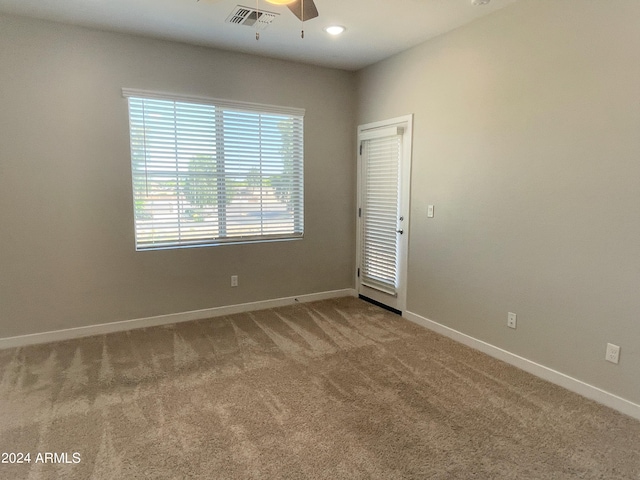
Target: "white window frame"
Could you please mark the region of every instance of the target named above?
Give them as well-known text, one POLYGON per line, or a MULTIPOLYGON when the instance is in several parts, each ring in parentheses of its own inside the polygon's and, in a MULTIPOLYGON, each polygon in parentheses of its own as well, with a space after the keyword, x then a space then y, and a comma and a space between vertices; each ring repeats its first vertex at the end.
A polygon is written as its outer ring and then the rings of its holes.
POLYGON ((130 129, 132 180, 136 251, 301 239, 304 233, 304 109, 122 88, 122 95, 128 100, 130 129), (215 201, 215 206, 196 203, 194 191, 202 191, 215 201), (191 169, 196 156, 203 167, 194 174, 191 169), (143 105, 158 108, 159 114, 144 110, 143 105), (161 176, 173 179, 162 183, 157 179, 161 176), (276 179, 286 184, 277 187, 276 179), (162 119, 154 125, 155 118, 162 119), (244 174, 245 181, 238 180, 244 174))

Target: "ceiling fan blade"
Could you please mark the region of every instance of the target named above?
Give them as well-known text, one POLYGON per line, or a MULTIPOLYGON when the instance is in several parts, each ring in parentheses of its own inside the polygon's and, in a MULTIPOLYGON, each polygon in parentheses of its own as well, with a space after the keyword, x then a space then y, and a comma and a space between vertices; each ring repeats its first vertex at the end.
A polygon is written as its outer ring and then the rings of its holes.
POLYGON ((314 2, 314 0, 304 0, 304 16, 302 13, 302 0, 298 0, 293 3, 286 6, 301 20, 306 21, 318 17, 319 14, 314 2))

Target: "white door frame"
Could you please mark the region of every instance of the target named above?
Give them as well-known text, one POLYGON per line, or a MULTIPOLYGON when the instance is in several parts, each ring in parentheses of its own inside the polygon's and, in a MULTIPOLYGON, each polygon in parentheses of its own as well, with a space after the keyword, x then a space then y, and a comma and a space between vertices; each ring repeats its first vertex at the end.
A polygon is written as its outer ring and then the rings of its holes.
POLYGON ((357 293, 401 312, 406 311, 407 273, 407 262, 409 245, 410 211, 410 195, 412 151, 413 113, 390 119, 366 124, 358 126, 357 151, 357 209, 356 213, 357 235, 357 241, 355 282, 357 293), (360 258, 362 250, 362 223, 361 212, 363 185, 362 172, 362 151, 361 146, 364 139, 377 131, 396 127, 403 128, 400 179, 399 212, 403 219, 401 227, 403 231, 399 238, 398 247, 398 280, 397 297, 393 297, 383 294, 379 295, 374 291, 361 284, 360 277, 360 258))

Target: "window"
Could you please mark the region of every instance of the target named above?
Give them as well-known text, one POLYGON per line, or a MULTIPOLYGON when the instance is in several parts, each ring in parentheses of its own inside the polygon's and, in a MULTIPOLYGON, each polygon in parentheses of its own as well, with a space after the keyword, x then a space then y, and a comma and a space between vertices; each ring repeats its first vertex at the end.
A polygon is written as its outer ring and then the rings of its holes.
POLYGON ((301 238, 303 234, 303 110, 210 99, 172 96, 124 89, 123 94, 128 100, 129 110, 133 195, 136 241, 136 250, 142 250, 301 238))

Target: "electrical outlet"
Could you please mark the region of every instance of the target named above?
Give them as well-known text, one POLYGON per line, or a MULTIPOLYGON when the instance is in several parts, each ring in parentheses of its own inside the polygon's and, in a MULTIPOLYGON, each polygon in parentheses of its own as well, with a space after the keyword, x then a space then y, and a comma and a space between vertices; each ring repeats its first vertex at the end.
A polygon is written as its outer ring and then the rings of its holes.
POLYGON ((509 312, 508 315, 507 326, 511 328, 516 329, 517 323, 517 316, 515 313, 509 312))
POLYGON ((231 286, 233 287, 237 287, 238 285, 238 276, 236 275, 232 275, 231 278, 231 286))
POLYGON ((605 359, 610 362, 615 364, 619 364, 620 346, 608 343, 607 346, 605 359))

